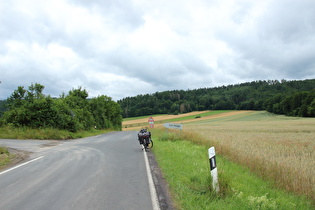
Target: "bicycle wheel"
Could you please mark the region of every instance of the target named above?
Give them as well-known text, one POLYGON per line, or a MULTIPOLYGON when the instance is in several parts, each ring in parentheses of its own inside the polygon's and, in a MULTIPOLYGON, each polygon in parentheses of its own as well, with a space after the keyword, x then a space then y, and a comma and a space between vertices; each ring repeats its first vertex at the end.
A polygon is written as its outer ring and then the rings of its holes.
POLYGON ((146 146, 148 147, 146 148, 152 148, 153 146, 153 141, 154 140, 150 139, 150 144, 146 146))

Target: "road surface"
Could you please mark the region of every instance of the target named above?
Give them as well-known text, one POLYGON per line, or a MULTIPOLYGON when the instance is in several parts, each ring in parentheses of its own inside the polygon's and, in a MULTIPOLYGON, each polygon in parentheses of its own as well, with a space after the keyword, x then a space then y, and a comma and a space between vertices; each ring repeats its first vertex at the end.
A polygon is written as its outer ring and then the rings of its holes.
POLYGON ((154 193, 154 187, 150 189, 150 178, 147 174, 145 155, 137 141, 137 132, 133 131, 127 131, 123 132, 114 132, 98 136, 75 140, 67 141, 47 141, 25 140, 0 140, 0 145, 33 152, 28 161, 18 165, 8 170, 0 172, 0 209, 33 209, 44 209, 46 210, 53 209, 132 209, 143 210, 158 209, 158 204, 155 197, 150 196, 154 193))

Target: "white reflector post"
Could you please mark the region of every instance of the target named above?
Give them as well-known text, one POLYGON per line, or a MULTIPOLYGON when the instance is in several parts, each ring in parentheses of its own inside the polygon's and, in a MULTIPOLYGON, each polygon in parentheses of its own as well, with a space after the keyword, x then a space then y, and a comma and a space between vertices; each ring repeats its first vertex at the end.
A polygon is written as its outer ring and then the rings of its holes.
POLYGON ((209 158, 210 166, 212 181, 212 185, 214 190, 218 193, 219 191, 219 185, 218 178, 217 167, 216 162, 215 149, 216 148, 212 147, 208 149, 209 158))

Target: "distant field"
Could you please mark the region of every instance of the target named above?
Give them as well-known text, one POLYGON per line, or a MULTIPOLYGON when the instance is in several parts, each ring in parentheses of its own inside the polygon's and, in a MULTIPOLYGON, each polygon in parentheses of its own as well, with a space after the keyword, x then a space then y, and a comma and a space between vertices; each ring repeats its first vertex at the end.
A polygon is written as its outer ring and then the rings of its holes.
MULTIPOLYGON (((177 115, 151 115, 154 119, 154 125, 157 126, 167 122, 180 123, 197 122, 201 121, 233 116, 237 115, 241 115, 250 113, 253 111, 233 111, 220 110, 216 111, 205 111, 193 112, 177 115)), ((142 116, 144 117, 128 118, 124 119, 122 125, 123 130, 126 130, 139 129, 142 127, 147 127, 149 126, 148 121, 149 116, 142 116)))

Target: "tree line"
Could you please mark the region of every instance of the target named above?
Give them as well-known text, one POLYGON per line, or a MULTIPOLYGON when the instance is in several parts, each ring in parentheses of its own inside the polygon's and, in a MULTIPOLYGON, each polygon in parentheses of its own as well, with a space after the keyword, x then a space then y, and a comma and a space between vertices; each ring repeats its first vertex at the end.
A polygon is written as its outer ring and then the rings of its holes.
POLYGON ((31 85, 26 90, 23 86, 19 86, 8 99, 0 103, 2 112, 0 120, 0 125, 5 125, 10 124, 17 127, 46 128, 53 128, 67 130, 73 132, 81 130, 88 130, 92 128, 103 129, 110 129, 121 130, 122 119, 120 105, 107 96, 103 95, 94 98, 88 99, 88 92, 80 87, 69 91, 67 95, 63 93, 59 98, 53 98, 49 95, 43 95, 44 86, 40 84, 36 83, 31 85))
POLYGON ((127 97, 117 101, 121 108, 123 117, 132 117, 157 114, 176 114, 194 111, 213 110, 265 110, 277 114, 283 114, 291 116, 315 117, 315 79, 307 80, 294 80, 290 81, 284 80, 262 80, 232 85, 209 88, 203 88, 191 90, 178 90, 158 92, 151 94, 138 95, 133 97, 127 97))

